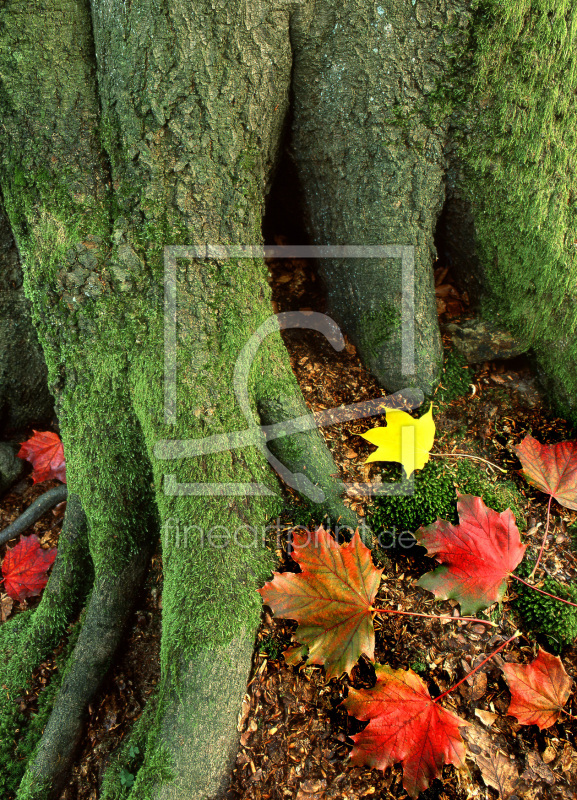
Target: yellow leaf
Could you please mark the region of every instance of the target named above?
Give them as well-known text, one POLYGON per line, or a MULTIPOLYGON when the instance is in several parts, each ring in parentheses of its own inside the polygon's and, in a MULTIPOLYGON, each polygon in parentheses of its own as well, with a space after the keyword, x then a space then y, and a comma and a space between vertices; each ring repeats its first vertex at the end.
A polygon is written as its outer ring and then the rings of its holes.
POLYGON ((417 469, 421 469, 429 459, 429 452, 433 446, 435 433, 435 426, 432 415, 432 404, 427 412, 419 419, 415 419, 405 412, 400 410, 386 411, 386 427, 377 427, 361 435, 378 449, 367 458, 365 463, 377 461, 389 461, 401 463, 404 467, 408 478, 417 469))

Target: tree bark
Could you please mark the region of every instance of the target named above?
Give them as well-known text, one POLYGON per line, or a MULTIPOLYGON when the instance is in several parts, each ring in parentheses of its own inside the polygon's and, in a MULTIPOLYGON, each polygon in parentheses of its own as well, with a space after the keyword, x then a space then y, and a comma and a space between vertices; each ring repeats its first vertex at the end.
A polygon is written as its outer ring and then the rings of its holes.
MULTIPOLYGON (((81 634, 45 732, 21 782, 18 797, 39 800, 56 795, 77 742, 84 711, 112 655, 148 559, 161 531, 164 581, 160 684, 140 769, 130 795, 135 798, 207 798, 222 795, 236 742, 236 716, 245 688, 261 606, 255 589, 270 572, 272 561, 263 533, 281 498, 263 443, 186 456, 187 447, 263 423, 275 424, 307 412, 277 330, 254 352, 247 385, 240 394, 234 364, 272 312, 265 264, 259 259, 176 257, 175 275, 176 341, 165 337, 166 247, 260 244, 264 208, 293 91, 292 151, 305 194, 308 224, 314 244, 414 246, 414 356, 409 368, 403 358, 402 278, 398 258, 321 263, 331 309, 382 383, 392 390, 413 385, 432 392, 439 372, 441 351, 433 298, 434 231, 444 200, 444 171, 455 127, 454 105, 433 113, 447 61, 464 45, 471 16, 466 2, 392 0, 377 6, 362 0, 268 4, 261 0, 132 0, 40 0, 33 4, 0 2, 0 180, 11 227, 24 264, 26 291, 45 355, 64 440, 70 496, 67 522, 79 535, 65 534, 57 567, 36 614, 1 628, 10 685, 21 687, 45 653, 62 635, 80 588, 67 570, 90 554, 92 592, 81 634), (176 364, 175 394, 166 405, 169 354, 176 364), (35 636, 23 670, 15 669, 29 629, 35 636), (80 503, 86 515, 88 535, 80 534, 80 503), (251 492, 235 494, 230 484, 251 484, 251 492)), ((322 512, 355 524, 331 475, 337 470, 317 431, 279 438, 270 446, 274 456, 314 487, 322 512)), ((461 179, 487 252, 491 220, 490 192, 496 161, 470 158, 471 172, 461 179)), ((527 20, 506 9, 510 42, 523 42, 543 13, 526 0, 527 20)), ((501 109, 496 94, 518 53, 514 51, 496 79, 485 69, 483 86, 492 91, 488 125, 498 132, 501 109)), ((497 273, 505 282, 510 264, 518 282, 524 277, 510 236, 497 243, 497 273)), ((557 278, 552 270, 535 295, 559 300, 573 268, 557 278)), ((474 21, 488 65, 497 15, 474 21)), ((479 123, 482 99, 472 92, 460 131, 479 123)), ((542 354, 551 337, 539 309, 534 341, 542 354)), ((574 352, 570 311, 566 311, 564 353, 574 352)), ((571 389, 575 364, 566 365, 562 386, 571 389)), ((556 13, 555 36, 572 41, 556 13)), ((9 697, 0 707, 7 720, 15 710, 9 697)), ((447 91, 457 94, 461 85, 453 74, 447 91)), ((561 258, 559 230, 551 249, 561 258)))
MULTIPOLYGON (((43 0, 32 7, 9 1, 1 7, 0 70, 3 90, 2 183, 19 248, 25 254, 26 278, 56 398, 66 456, 69 492, 80 495, 89 523, 89 546, 95 571, 94 586, 83 628, 49 722, 17 796, 38 799, 57 795, 78 738, 83 711, 98 686, 138 586, 138 573, 131 565, 151 550, 162 524, 164 581, 161 680, 156 715, 133 796, 177 797, 210 796, 222 790, 237 739, 236 718, 246 684, 261 604, 256 591, 273 566, 262 532, 278 504, 279 490, 261 449, 253 446, 167 464, 153 456, 158 442, 188 441, 247 427, 234 392, 233 366, 246 341, 272 313, 265 267, 261 260, 180 260, 177 271, 178 346, 175 423, 167 424, 164 412, 164 248, 169 245, 260 243, 263 209, 287 108, 291 66, 288 9, 270 10, 257 2, 214 8, 212 3, 126 3, 43 0), (206 495, 194 487, 232 482, 264 485, 255 496, 206 495), (16 56, 25 68, 15 74, 11 62, 16 56), (173 537, 174 523, 184 535, 173 537)), ((297 416, 307 413, 278 332, 263 343, 252 366, 247 394, 254 416, 272 406, 272 398, 283 396, 297 416)), ((354 520, 332 487, 336 468, 317 431, 300 434, 297 452, 287 439, 278 445, 280 458, 318 464, 312 477, 333 516, 354 520)))

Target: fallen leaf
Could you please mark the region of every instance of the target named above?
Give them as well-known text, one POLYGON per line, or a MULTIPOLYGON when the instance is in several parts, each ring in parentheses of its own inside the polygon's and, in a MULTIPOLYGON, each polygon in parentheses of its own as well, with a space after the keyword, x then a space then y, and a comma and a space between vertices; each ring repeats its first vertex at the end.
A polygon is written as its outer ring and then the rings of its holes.
POLYGON ((507 713, 516 717, 519 722, 526 725, 536 724, 541 730, 555 724, 570 694, 573 681, 567 674, 559 657, 554 656, 539 648, 538 657, 530 664, 524 665, 505 662, 502 667, 511 693, 511 703, 507 713))
POLYGON ((497 791, 501 800, 506 800, 513 795, 519 782, 519 773, 514 761, 501 751, 489 734, 477 725, 472 725, 462 732, 469 747, 469 757, 479 766, 484 783, 497 791))
POLYGON ((57 434, 48 431, 44 432, 33 431, 33 436, 22 444, 18 453, 18 457, 29 461, 33 466, 32 478, 34 483, 41 482, 46 480, 57 479, 66 484, 66 469, 62 442, 57 434))
POLYGON ((523 440, 519 446, 514 449, 522 464, 524 475, 528 482, 555 499, 562 505, 568 508, 577 510, 577 441, 567 441, 551 445, 542 445, 529 434, 523 440))
POLYGON ((548 764, 555 760, 557 753, 554 747, 550 745, 548 745, 543 752, 542 759, 545 764, 548 764))
POLYGON ((522 560, 527 545, 521 545, 520 535, 512 512, 508 509, 501 513, 487 507, 480 498, 469 495, 458 495, 458 505, 459 525, 440 519, 428 527, 422 527, 414 534, 417 541, 427 549, 429 555, 446 565, 426 574, 419 579, 418 585, 432 592, 437 598, 458 600, 463 614, 473 614, 503 599, 506 588, 508 575, 522 560))
POLYGON ((324 665, 328 678, 340 676, 344 672, 349 673, 363 652, 370 659, 374 658, 373 602, 380 584, 382 569, 377 569, 372 562, 370 550, 363 544, 357 531, 349 543, 340 545, 322 527, 312 534, 296 534, 292 556, 302 570, 301 574, 287 573, 274 573, 274 579, 259 590, 264 602, 269 605, 277 617, 294 619, 300 623, 295 635, 296 640, 309 648, 307 663, 324 665))
POLYGON ((292 666, 296 666, 302 659, 306 657, 308 649, 306 645, 299 645, 295 646, 292 646, 288 648, 283 652, 283 656, 287 664, 292 666))
POLYGON ((3 593, 0 597, 0 622, 3 624, 10 615, 12 611, 13 605, 13 600, 7 593, 3 593))
POLYGON ((35 534, 27 537, 22 537, 16 546, 7 550, 2 566, 2 571, 6 591, 12 599, 21 601, 26 598, 38 595, 46 585, 48 579, 47 572, 52 565, 57 555, 57 548, 45 550, 40 547, 39 539, 35 534))
POLYGON ((477 672, 474 677, 473 684, 471 691, 471 701, 476 702, 481 699, 484 695, 486 691, 487 687, 487 674, 484 672, 477 672))
POLYGON ((553 772, 542 760, 538 752, 532 751, 527 755, 526 767, 521 777, 531 784, 542 782, 552 785, 555 783, 555 776, 553 772))
POLYGON ((430 782, 440 775, 443 764, 453 764, 458 767, 464 767, 465 747, 459 729, 469 724, 432 700, 425 684, 412 670, 393 670, 389 666, 375 664, 377 680, 372 689, 355 689, 349 686, 349 693, 343 704, 347 712, 361 721, 369 720, 367 727, 361 732, 351 737, 355 744, 351 754, 352 764, 369 766, 384 770, 398 761, 403 764, 403 785, 410 796, 415 797, 429 786, 430 782))
POLYGON ((419 419, 415 419, 407 413, 401 410, 386 410, 386 427, 377 427, 360 436, 379 448, 366 459, 365 464, 376 461, 389 461, 401 463, 404 467, 407 477, 411 476, 415 469, 422 469, 429 459, 429 453, 434 443, 435 429, 431 405, 428 412, 419 419))
POLYGON ((499 715, 495 713, 481 709, 475 708, 474 712, 476 716, 480 719, 482 723, 488 727, 492 726, 499 715))

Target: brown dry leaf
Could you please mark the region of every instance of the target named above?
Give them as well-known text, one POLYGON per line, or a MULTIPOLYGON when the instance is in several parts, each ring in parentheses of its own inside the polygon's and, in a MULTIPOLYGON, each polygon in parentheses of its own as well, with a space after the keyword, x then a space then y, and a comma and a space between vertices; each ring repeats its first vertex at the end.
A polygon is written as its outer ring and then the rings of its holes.
POLYGON ((476 763, 480 770, 485 784, 496 790, 499 794, 500 800, 506 800, 513 795, 519 781, 519 773, 515 763, 494 744, 489 734, 481 728, 472 724, 470 727, 461 731, 469 747, 469 756, 476 763))
POLYGON ((243 731, 250 712, 250 698, 248 694, 245 694, 244 698, 243 698, 241 710, 238 717, 237 731, 239 732, 243 731))
POLYGON ((477 672, 474 677, 473 686, 471 692, 471 700, 476 701, 480 700, 484 695, 486 691, 487 687, 487 676, 485 672, 477 672))
POLYGON ((480 709, 475 709, 475 715, 480 719, 482 723, 488 727, 491 727, 499 715, 498 714, 480 709))
POLYGON ((8 594, 4 593, 0 597, 0 623, 4 623, 11 614, 14 602, 12 598, 8 594))
POLYGON ((537 751, 532 751, 527 755, 526 767, 521 777, 531 784, 538 782, 543 782, 549 785, 554 785, 556 779, 553 772, 543 761, 537 751))
POLYGON ((550 745, 548 745, 543 752, 542 759, 545 764, 548 764, 555 760, 557 753, 554 747, 550 745))
POLYGON ((559 761, 556 766, 561 768, 562 771, 569 777, 573 777, 577 782, 577 753, 573 747, 567 742, 566 742, 560 757, 559 761))

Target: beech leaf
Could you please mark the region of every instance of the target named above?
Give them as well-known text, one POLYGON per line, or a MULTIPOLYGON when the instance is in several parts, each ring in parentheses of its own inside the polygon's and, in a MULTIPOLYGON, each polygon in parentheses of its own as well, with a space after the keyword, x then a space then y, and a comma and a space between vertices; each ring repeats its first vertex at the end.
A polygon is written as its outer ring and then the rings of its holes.
POLYGON ((524 475, 528 482, 555 499, 562 505, 573 510, 577 510, 577 441, 567 441, 551 445, 542 445, 529 434, 523 440, 519 446, 514 449, 522 464, 524 475))
POLYGON ((425 684, 412 670, 393 670, 387 665, 376 664, 375 668, 377 679, 374 688, 357 690, 351 687, 343 704, 349 714, 362 721, 369 720, 368 726, 361 732, 351 737, 355 744, 351 754, 351 761, 358 765, 366 765, 384 770, 398 761, 403 763, 403 785, 410 796, 415 797, 429 786, 430 782, 439 776, 444 764, 452 764, 464 768, 465 748, 459 729, 469 724, 432 700, 425 684))
POLYGON ((43 432, 33 431, 33 436, 21 445, 17 456, 30 462, 33 466, 32 478, 34 483, 55 479, 66 483, 66 469, 62 442, 57 434, 49 431, 43 432))
POLYGON ((344 672, 349 673, 362 653, 374 660, 373 602, 380 584, 382 569, 377 569, 372 562, 370 550, 364 545, 357 531, 349 543, 340 545, 322 527, 312 534, 295 534, 293 558, 301 567, 302 573, 274 573, 274 579, 259 590, 264 602, 270 606, 276 616, 296 620, 300 623, 295 635, 296 640, 309 648, 307 663, 324 665, 328 678, 340 676, 344 672))
POLYGON ((472 614, 502 599, 506 589, 508 574, 513 571, 522 559, 526 548, 521 542, 519 532, 510 508, 500 514, 484 505, 481 498, 469 495, 458 495, 459 525, 440 519, 428 527, 421 527, 414 536, 420 544, 427 548, 428 553, 444 565, 422 576, 418 585, 432 592, 437 598, 458 600, 464 615, 472 614))
POLYGON ((31 535, 26 537, 22 537, 15 547, 7 550, 2 566, 5 590, 12 599, 21 601, 26 598, 39 595, 48 580, 47 572, 52 565, 57 555, 57 548, 51 548, 47 550, 42 548, 37 535, 31 535))
POLYGON ((434 443, 435 429, 431 405, 428 412, 417 420, 402 410, 394 410, 386 411, 386 427, 377 427, 360 436, 379 448, 366 459, 365 463, 380 461, 389 461, 401 463, 405 469, 407 477, 411 476, 415 469, 422 469, 429 459, 429 453, 434 443))
POLYGON ((573 682, 572 678, 568 676, 559 657, 554 656, 539 648, 538 656, 533 662, 527 665, 508 663, 502 665, 511 694, 511 703, 507 713, 515 717, 522 724, 528 725, 535 724, 541 729, 549 727, 557 721, 562 709, 569 698, 573 682))

